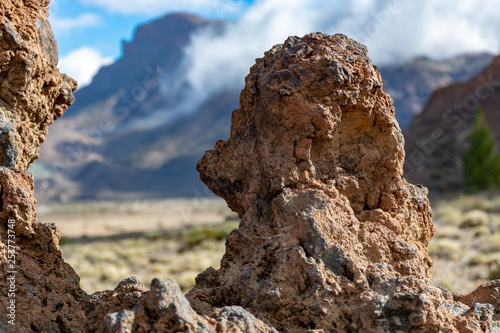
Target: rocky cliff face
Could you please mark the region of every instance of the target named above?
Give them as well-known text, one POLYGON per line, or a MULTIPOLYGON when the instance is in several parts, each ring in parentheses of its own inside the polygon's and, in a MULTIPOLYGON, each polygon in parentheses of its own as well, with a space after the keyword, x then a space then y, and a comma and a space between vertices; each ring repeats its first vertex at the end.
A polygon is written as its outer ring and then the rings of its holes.
POLYGON ((76 87, 75 81, 60 73, 56 67, 58 59, 56 43, 47 19, 48 1, 1 1, 0 6, 0 153, 1 160, 0 173, 0 270, 0 302, 2 306, 0 322, 0 332, 78 332, 84 321, 84 315, 80 305, 85 293, 78 286, 79 278, 72 268, 63 261, 58 244, 59 234, 55 226, 39 223, 36 218, 33 178, 26 170, 38 155, 40 145, 44 140, 50 124, 59 117, 73 101, 73 91, 76 87), (15 326, 7 322, 15 318, 15 326))
POLYGON ((33 194, 33 177, 26 171, 2 167, 0 169, 0 191, 2 205, 0 215, 0 267, 2 271, 0 283, 0 302, 2 306, 0 321, 0 331, 8 333, 13 332, 82 332, 81 328, 85 326, 85 314, 80 305, 83 301, 86 294, 79 286, 80 279, 73 269, 63 261, 59 243, 60 233, 55 225, 39 223, 36 217, 36 201, 33 194))
MULTIPOLYGON (((78 275, 62 260, 57 227, 37 222, 32 177, 23 169, 0 166, 0 269, 5 273, 0 280, 0 331, 5 332, 251 332, 488 332, 498 331, 500 284, 497 280, 484 285, 467 296, 432 286, 429 268, 432 264, 426 248, 434 230, 425 188, 407 183, 402 177, 404 155, 402 134, 395 119, 392 101, 383 91, 381 78, 368 57, 366 48, 342 35, 330 36, 316 33, 287 39, 283 45, 269 50, 252 68, 241 96, 240 108, 233 113, 230 140, 218 142, 214 150, 207 152, 198 165, 202 178, 213 191, 222 196, 241 219, 240 228, 230 234, 220 271, 209 269, 197 277, 197 286, 185 298, 174 281, 154 279, 149 291, 135 278, 124 279, 115 289, 88 295, 80 288, 78 275)), ((0 12, 2 22, 21 16, 27 26, 45 17, 48 3, 24 2, 11 1, 0 12)), ((34 92, 33 99, 44 98, 43 90, 34 92)), ((47 56, 46 50, 36 56, 42 59, 47 56)), ((46 112, 61 110, 59 104, 46 112)))
POLYGON ((405 132, 407 144, 407 157, 405 165, 406 175, 411 181, 423 184, 433 190, 443 191, 458 190, 462 189, 462 173, 461 156, 468 143, 468 138, 471 132, 475 112, 478 105, 484 108, 485 116, 496 137, 497 147, 500 147, 500 138, 498 130, 500 126, 499 108, 500 102, 500 57, 496 57, 480 74, 466 82, 453 84, 445 88, 439 89, 433 93, 425 109, 413 121, 405 132))
POLYGON ((0 44, 2 48, 1 86, 0 91, 2 103, 0 113, 3 128, 9 128, 3 132, 2 162, 0 167, 0 268, 2 272, 0 282, 0 331, 5 333, 22 332, 152 332, 171 332, 176 331, 197 332, 203 329, 208 332, 245 332, 252 331, 265 333, 277 332, 238 306, 219 309, 209 317, 196 314, 173 281, 155 280, 149 292, 140 282, 133 278, 125 280, 113 291, 102 292, 89 296, 79 287, 79 277, 70 266, 63 261, 59 243, 60 233, 55 225, 40 223, 36 218, 33 177, 25 170, 39 150, 40 141, 33 139, 34 134, 43 138, 51 122, 62 114, 73 98, 72 93, 76 85, 74 81, 59 73, 57 69, 57 48, 47 20, 48 1, 3 1, 0 5, 0 44), (15 147, 15 154, 7 156, 10 147, 15 147))

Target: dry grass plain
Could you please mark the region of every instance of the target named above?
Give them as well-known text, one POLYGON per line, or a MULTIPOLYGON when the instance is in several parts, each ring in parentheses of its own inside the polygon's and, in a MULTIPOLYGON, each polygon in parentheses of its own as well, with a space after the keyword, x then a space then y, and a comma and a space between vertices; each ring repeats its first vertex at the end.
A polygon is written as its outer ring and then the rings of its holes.
POLYGON ((61 246, 64 258, 81 277, 80 286, 89 293, 101 290, 114 289, 120 280, 130 276, 137 276, 147 287, 154 277, 170 278, 175 280, 185 292, 193 286, 195 276, 210 266, 218 268, 225 249, 225 238, 230 231, 238 227, 237 216, 229 210, 222 199, 208 199, 176 200, 120 202, 85 202, 58 204, 41 204, 38 209, 38 220, 45 223, 56 223, 61 232, 61 246))
POLYGON ((429 246, 429 252, 434 261, 434 266, 432 270, 434 283, 445 287, 451 290, 465 293, 473 290, 482 283, 495 279, 500 279, 500 194, 490 194, 464 195, 453 198, 431 200, 434 213, 433 220, 436 226, 436 234, 429 246))
MULTIPOLYGON (((183 290, 187 291, 193 286, 196 275, 210 267, 218 268, 223 254, 226 234, 238 226, 237 216, 229 210, 221 199, 189 200, 173 200, 121 202, 87 202, 60 204, 43 204, 38 207, 38 220, 47 223, 56 223, 62 234, 61 245, 63 256, 81 277, 81 287, 89 293, 113 288, 124 278, 137 275, 147 287, 154 277, 171 278, 178 282, 183 290)), ((433 282, 455 291, 468 292, 488 280, 500 278, 500 196, 483 194, 471 196, 464 195, 445 199, 433 199, 434 221, 436 225, 436 235, 428 247, 435 264, 433 268, 433 282)))

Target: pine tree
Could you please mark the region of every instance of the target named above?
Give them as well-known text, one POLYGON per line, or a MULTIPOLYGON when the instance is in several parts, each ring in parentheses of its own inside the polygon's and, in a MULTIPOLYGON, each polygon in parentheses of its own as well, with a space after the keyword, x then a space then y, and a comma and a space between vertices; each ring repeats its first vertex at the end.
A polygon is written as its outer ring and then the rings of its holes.
POLYGON ((500 188, 500 156, 496 151, 495 142, 492 131, 485 119, 483 110, 480 106, 476 111, 472 132, 470 138, 470 146, 466 150, 462 156, 463 168, 463 180, 465 188, 470 192, 496 189, 500 188))

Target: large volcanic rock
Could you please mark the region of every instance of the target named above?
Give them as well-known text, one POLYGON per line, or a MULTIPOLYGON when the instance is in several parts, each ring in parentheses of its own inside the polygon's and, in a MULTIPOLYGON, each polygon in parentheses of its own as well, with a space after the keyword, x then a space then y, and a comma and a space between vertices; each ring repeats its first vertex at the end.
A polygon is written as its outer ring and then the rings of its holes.
POLYGON ((447 191, 454 191, 463 189, 462 178, 462 167, 461 156, 468 144, 468 139, 471 133, 475 111, 480 106, 484 108, 484 113, 488 123, 495 134, 497 147, 500 147, 500 115, 499 111, 500 99, 500 56, 497 56, 480 74, 466 82, 454 84, 435 91, 430 98, 426 107, 412 122, 405 132, 407 140, 407 159, 405 163, 405 174, 412 181, 423 184, 432 190, 447 191))
MULTIPOLYGON (((209 269, 198 277, 196 286, 189 294, 190 304, 173 280, 154 279, 149 291, 135 278, 124 279, 115 289, 88 295, 79 287, 79 276, 62 260, 57 227, 37 222, 32 176, 20 168, 30 162, 28 145, 16 134, 3 137, 9 145, 21 148, 13 166, 10 159, 0 167, 0 300, 0 332, 250 332, 275 333, 277 329, 287 332, 459 332, 490 332, 498 319, 498 281, 485 284, 469 295, 454 294, 430 285, 430 262, 426 247, 433 234, 430 206, 423 188, 410 185, 401 177, 404 154, 402 136, 395 119, 391 100, 382 90, 380 77, 368 58, 364 47, 342 35, 310 34, 301 39, 291 36, 283 46, 272 48, 252 69, 241 97, 241 108, 234 112, 231 138, 206 154, 199 166, 203 180, 242 217, 241 226, 228 239, 221 270, 209 269)), ((72 81, 59 75, 54 62, 42 62, 55 53, 50 33, 41 48, 36 35, 51 31, 41 20, 46 19, 48 2, 11 1, 1 3, 0 19, 10 34, 1 35, 0 43, 6 46, 12 35, 33 56, 36 72, 27 85, 15 86, 17 75, 5 76, 2 83, 25 109, 3 107, 2 114, 18 132, 42 130, 46 124, 37 114, 42 110, 56 118, 72 99, 72 81), (50 85, 33 91, 28 102, 25 89, 35 82, 46 82, 50 76, 68 84, 57 93, 50 85), (22 20, 24 27, 32 27, 29 35, 13 23, 22 20), (45 108, 35 101, 46 101, 45 108)), ((23 73, 25 66, 13 61, 1 73, 23 73)), ((29 140, 34 152, 40 143, 29 140)), ((15 54, 20 48, 2 50, 15 54)))
POLYGON ((0 332, 81 332, 85 325, 85 314, 80 305, 86 295, 79 286, 79 277, 71 267, 63 261, 59 243, 60 234, 55 225, 49 225, 38 222, 36 218, 36 201, 33 195, 33 177, 25 171, 0 167, 0 192, 2 204, 0 214, 0 268, 2 272, 0 282, 0 304, 2 304, 0 323, 0 332))
POLYGON ((72 92, 76 89, 76 82, 65 75, 60 74, 56 66, 58 61, 57 46, 48 21, 47 7, 48 1, 1 1, 0 6, 0 160, 2 166, 25 169, 38 157, 40 144, 44 141, 48 131, 48 126, 61 116, 68 106, 74 101, 72 92))
POLYGON ((207 152, 198 165, 202 180, 217 194, 223 197, 241 219, 240 228, 229 235, 220 270, 209 269, 197 277, 197 286, 187 294, 195 310, 205 314, 222 305, 240 305, 283 332, 303 332, 314 329, 329 332, 387 332, 488 331, 492 324, 493 306, 488 304, 476 311, 461 303, 455 302, 451 294, 431 284, 429 268, 433 265, 426 248, 435 231, 425 188, 408 184, 403 178, 404 144, 402 134, 395 119, 392 100, 382 89, 381 77, 369 59, 365 47, 342 35, 309 34, 302 38, 291 37, 281 46, 274 47, 252 67, 241 96, 240 108, 233 113, 230 140, 217 142, 214 150, 207 152))
POLYGON ((75 332, 202 332, 256 332, 267 333, 276 331, 240 307, 229 307, 218 309, 208 316, 196 315, 174 281, 154 280, 149 291, 135 278, 125 279, 114 291, 100 292, 89 296, 79 287, 79 277, 69 265, 63 261, 59 243, 60 234, 55 225, 40 223, 36 218, 33 177, 25 170, 37 155, 39 147, 50 124, 59 117, 73 100, 74 81, 59 73, 57 67, 57 48, 47 18, 48 1, 10 0, 0 2, 0 43, 1 47, 0 122, 2 126, 0 178, 0 302, 0 332, 75 332))
POLYGON ((57 46, 47 19, 48 1, 1 1, 0 6, 0 79, 0 197, 0 302, 1 306, 0 332, 78 332, 84 325, 84 314, 80 305, 85 293, 79 288, 79 278, 72 268, 63 261, 58 244, 59 233, 55 226, 39 223, 36 218, 33 178, 25 169, 38 157, 39 147, 48 131, 48 126, 64 112, 73 99, 73 91, 76 87, 76 82, 57 71, 57 46))

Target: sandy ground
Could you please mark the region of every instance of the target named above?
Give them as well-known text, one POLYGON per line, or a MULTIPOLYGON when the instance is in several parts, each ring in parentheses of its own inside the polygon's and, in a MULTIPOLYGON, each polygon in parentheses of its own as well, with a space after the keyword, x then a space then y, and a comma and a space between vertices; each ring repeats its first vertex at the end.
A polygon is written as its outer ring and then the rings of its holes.
POLYGON ((190 225, 197 225, 216 224, 232 218, 237 219, 236 214, 232 213, 222 199, 172 199, 172 200, 120 202, 83 202, 63 204, 42 204, 38 206, 37 212, 38 220, 45 223, 55 223, 60 230, 62 236, 70 238, 111 236, 120 234, 175 229, 190 225))
POLYGON ((221 259, 225 248, 225 239, 204 238, 203 228, 214 229, 231 226, 227 232, 237 227, 237 215, 229 210, 223 199, 174 199, 154 201, 150 200, 126 202, 83 202, 56 204, 39 204, 37 211, 38 221, 45 223, 55 223, 62 235, 61 246, 63 257, 75 270, 81 278, 80 285, 88 293, 115 288, 122 279, 132 276, 136 276, 148 287, 154 277, 174 279, 186 293, 195 283, 195 277, 209 267, 219 268, 221 259), (202 239, 199 243, 194 244, 189 243, 193 236, 202 239))

